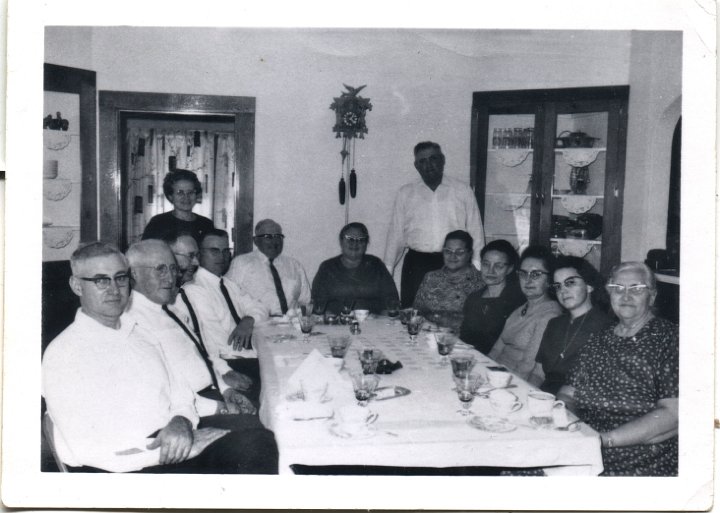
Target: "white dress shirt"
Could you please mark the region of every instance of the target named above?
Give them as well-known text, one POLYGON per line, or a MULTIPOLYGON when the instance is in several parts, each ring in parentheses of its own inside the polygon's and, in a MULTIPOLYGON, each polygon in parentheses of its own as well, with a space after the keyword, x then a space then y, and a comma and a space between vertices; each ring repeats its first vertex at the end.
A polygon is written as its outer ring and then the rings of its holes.
POLYGON ((397 194, 387 238, 384 261, 392 275, 406 248, 425 253, 441 252, 445 237, 450 231, 465 230, 473 237, 473 256, 472 261, 476 268, 480 268, 480 251, 484 245, 484 232, 478 206, 473 192, 468 185, 444 175, 442 181, 434 192, 422 180, 402 186, 397 194))
POLYGON ((54 440, 60 460, 71 466, 91 466, 114 472, 132 471, 159 464, 159 449, 148 450, 149 436, 167 425, 174 416, 184 416, 196 427, 199 418, 194 405, 194 395, 184 380, 178 379, 166 361, 162 348, 156 343, 150 333, 125 314, 120 317, 120 329, 105 327, 78 309, 74 322, 52 341, 44 355, 42 366, 42 393, 46 400, 47 408, 54 424, 54 440))
MULTIPOLYGON (((256 248, 253 252, 237 256, 233 259, 225 277, 238 285, 254 299, 258 301, 268 308, 270 315, 282 315, 280 305, 269 264, 269 259, 256 248)), ((294 259, 281 254, 272 262, 279 273, 289 309, 295 307, 299 304, 308 304, 311 299, 311 290, 305 271, 300 263, 294 259)))
MULTIPOLYGON (((203 336, 207 343, 212 343, 219 355, 229 351, 228 338, 237 325, 232 315, 220 288, 220 278, 202 267, 199 267, 192 281, 184 284, 183 286, 204 330, 203 336)), ((268 308, 243 291, 237 284, 228 279, 223 279, 224 284, 238 315, 241 317, 252 316, 256 323, 265 321, 268 317, 268 308)))
MULTIPOLYGON (((139 325, 151 331, 163 349, 171 368, 186 381, 189 386, 196 394, 196 408, 201 416, 211 415, 216 413, 218 403, 197 394, 213 384, 211 376, 203 358, 195 345, 184 331, 167 313, 162 310, 162 305, 153 302, 137 291, 132 291, 130 305, 126 313, 137 321, 139 325)), ((229 388, 222 378, 224 374, 231 370, 225 361, 220 358, 218 352, 210 350, 213 346, 205 341, 205 346, 209 354, 221 392, 229 388)), ((184 323, 190 332, 194 334, 192 322, 187 309, 178 294, 175 303, 167 306, 184 323)), ((206 335, 205 330, 201 329, 201 334, 206 335)))

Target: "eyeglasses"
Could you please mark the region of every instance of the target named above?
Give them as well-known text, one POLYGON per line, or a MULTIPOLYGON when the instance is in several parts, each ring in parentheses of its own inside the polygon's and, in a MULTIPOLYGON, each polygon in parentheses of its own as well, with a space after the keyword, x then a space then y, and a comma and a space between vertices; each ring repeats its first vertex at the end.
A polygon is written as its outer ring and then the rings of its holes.
POLYGON ((565 279, 562 283, 556 282, 551 284, 551 286, 555 291, 559 291, 563 286, 566 288, 571 288, 575 287, 579 285, 581 281, 585 281, 579 276, 572 276, 565 279))
POLYGON ((347 235, 343 235, 343 239, 348 242, 363 243, 364 243, 368 242, 369 238, 365 236, 355 236, 349 235, 345 234, 347 235))
POLYGON ((442 251, 443 254, 449 256, 456 256, 460 257, 465 255, 468 251, 467 249, 455 249, 455 250, 447 248, 443 248, 442 251))
POLYGON ((188 197, 195 196, 197 195, 197 191, 193 190, 189 191, 178 190, 173 192, 173 196, 184 197, 188 197))
POLYGON ((627 286, 613 283, 608 283, 606 287, 609 293, 615 295, 624 295, 626 291, 633 296, 639 296, 643 294, 645 290, 649 289, 648 285, 642 284, 636 284, 627 286))
POLYGON ((152 269, 153 272, 156 277, 163 277, 171 274, 176 275, 179 269, 176 264, 172 264, 168 265, 163 263, 155 266, 148 266, 138 265, 133 267, 135 267, 152 269))
POLYGON ((259 235, 255 235, 256 238, 268 240, 280 240, 284 239, 285 236, 282 234, 263 234, 259 235))
POLYGON ((199 252, 185 253, 180 253, 174 252, 174 255, 178 256, 182 256, 188 258, 189 260, 193 260, 199 258, 199 252))
POLYGON ((544 275, 548 275, 550 272, 539 270, 526 271, 524 270, 519 270, 518 273, 520 279, 525 281, 529 278, 530 281, 535 281, 539 279, 544 275))
POLYGON ((106 276, 90 277, 77 277, 84 281, 93 282, 97 289, 102 291, 107 289, 110 285, 113 280, 118 288, 123 288, 128 286, 130 278, 129 274, 120 274, 113 277, 106 276))
POLYGON ((221 255, 223 256, 228 255, 226 256, 231 256, 233 251, 229 248, 220 248, 208 247, 206 248, 200 248, 202 252, 203 251, 208 251, 215 257, 217 257, 221 255))

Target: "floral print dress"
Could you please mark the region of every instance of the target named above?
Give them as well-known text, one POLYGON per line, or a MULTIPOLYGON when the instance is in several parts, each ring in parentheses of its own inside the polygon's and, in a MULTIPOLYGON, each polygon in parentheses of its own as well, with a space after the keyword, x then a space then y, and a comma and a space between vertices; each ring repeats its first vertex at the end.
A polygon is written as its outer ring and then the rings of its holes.
MULTIPOLYGON (((607 432, 644 415, 654 409, 658 400, 678 397, 679 364, 678 327, 665 319, 653 318, 632 337, 621 337, 615 334, 612 327, 593 335, 581 351, 575 364, 568 373, 567 383, 576 389, 577 415, 585 422, 599 432, 607 432)), ((605 476, 675 476, 678 471, 678 436, 659 443, 619 447, 603 448, 602 452, 605 476)))

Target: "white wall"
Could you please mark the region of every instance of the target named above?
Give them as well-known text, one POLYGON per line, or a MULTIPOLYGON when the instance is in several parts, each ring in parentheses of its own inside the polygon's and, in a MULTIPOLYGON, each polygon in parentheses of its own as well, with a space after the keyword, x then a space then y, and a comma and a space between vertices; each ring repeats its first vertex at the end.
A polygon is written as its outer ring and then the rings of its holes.
MULTIPOLYGON (((671 51, 673 46, 631 48, 638 38, 625 31, 459 31, 367 30, 163 29, 116 27, 88 28, 49 28, 46 34, 47 61, 96 70, 99 90, 163 92, 249 96, 257 97, 255 167, 255 218, 272 217, 281 222, 287 235, 286 252, 301 258, 311 279, 321 261, 337 253, 337 234, 344 221, 344 211, 337 201, 341 143, 333 135, 334 113, 328 106, 344 90, 342 83, 354 86, 367 85, 360 95, 371 99, 374 109, 367 114, 368 135, 357 143, 358 198, 352 202, 351 219, 366 222, 371 234, 370 253, 382 255, 389 214, 397 187, 417 176, 412 164, 412 147, 420 140, 433 139, 441 144, 447 157, 446 174, 468 181, 469 172, 470 118, 473 91, 594 86, 649 83, 672 82, 658 66, 637 74, 631 67, 642 64, 646 50, 671 51)), ((634 188, 646 182, 649 162, 637 155, 633 162, 634 188)), ((643 225, 626 213, 626 225, 643 225)), ((631 131, 639 130, 631 107, 631 131)), ((655 106, 653 97, 647 99, 648 108, 655 106)), ((623 245, 633 245, 627 235, 623 245)))

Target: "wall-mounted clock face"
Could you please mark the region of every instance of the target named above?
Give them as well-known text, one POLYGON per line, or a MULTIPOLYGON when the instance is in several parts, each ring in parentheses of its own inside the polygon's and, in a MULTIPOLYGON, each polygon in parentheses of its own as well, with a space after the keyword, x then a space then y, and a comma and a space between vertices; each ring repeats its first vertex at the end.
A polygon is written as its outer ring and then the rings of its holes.
POLYGON ((343 115, 343 123, 347 126, 351 126, 351 127, 356 125, 359 119, 358 115, 356 113, 352 112, 348 112, 343 115))

